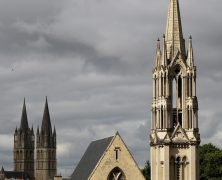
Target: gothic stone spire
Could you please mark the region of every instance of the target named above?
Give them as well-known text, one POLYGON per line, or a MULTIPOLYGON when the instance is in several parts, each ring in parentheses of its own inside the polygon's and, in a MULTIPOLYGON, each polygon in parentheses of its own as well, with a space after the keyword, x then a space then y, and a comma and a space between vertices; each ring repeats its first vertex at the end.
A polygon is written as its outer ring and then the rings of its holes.
POLYGON ((173 58, 177 55, 178 51, 180 52, 182 56, 185 56, 185 42, 183 38, 182 27, 180 13, 179 4, 178 0, 170 0, 170 4, 169 4, 167 21, 166 34, 166 38, 167 50, 168 58, 173 58))
MULTIPOLYGON (((162 179, 167 180, 176 180, 180 179, 191 180, 199 180, 199 166, 198 147, 200 142, 200 138, 198 124, 198 99, 196 95, 196 66, 194 65, 192 39, 190 36, 187 55, 185 51, 185 42, 183 37, 178 0, 169 0, 169 7, 166 34, 164 39, 163 37, 163 47, 160 59, 158 53, 156 62, 159 66, 156 65, 153 70, 153 88, 152 111, 152 124, 150 140, 151 150, 151 180, 158 180, 162 179)), ((159 41, 157 51, 159 51, 159 41)))
POLYGON ((56 131, 52 132, 52 129, 50 117, 48 104, 47 97, 46 98, 45 107, 43 117, 41 128, 41 132, 39 132, 39 127, 37 130, 37 145, 36 152, 37 150, 36 167, 36 179, 46 180, 51 179, 55 176, 57 171, 56 152, 56 131), (42 157, 42 151, 49 155, 42 157))
POLYGON ((23 106, 21 119, 20 130, 26 132, 29 128, 28 122, 26 109, 25 98, 24 99, 23 106))
POLYGON ((190 36, 189 40, 189 44, 187 56, 187 63, 189 67, 193 67, 194 65, 194 57, 193 52, 192 41, 192 37, 190 36))
POLYGON ((23 107, 22 111, 20 128, 17 129, 17 126, 16 128, 14 136, 14 171, 18 171, 26 172, 31 176, 29 177, 34 177, 34 153, 35 143, 34 139, 35 139, 33 128, 30 129, 28 123, 28 121, 26 109, 25 98, 24 100, 23 107))
POLYGON ((43 117, 41 129, 41 133, 50 137, 51 137, 52 133, 52 130, 50 117, 48 105, 48 101, 46 96, 45 107, 43 117))

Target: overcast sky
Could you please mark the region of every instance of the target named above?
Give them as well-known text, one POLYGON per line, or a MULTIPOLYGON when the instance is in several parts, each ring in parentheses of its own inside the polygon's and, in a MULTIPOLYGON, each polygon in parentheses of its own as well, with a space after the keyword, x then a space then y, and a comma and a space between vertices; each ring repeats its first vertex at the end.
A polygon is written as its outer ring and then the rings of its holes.
MULTIPOLYGON (((114 135, 115 131, 119 131, 139 165, 142 167, 149 156, 148 136, 150 127, 150 116, 152 85, 151 79, 155 56, 156 41, 165 31, 168 0, 40 0, 0 0, 0 135, 0 164, 10 171, 13 167, 13 136, 15 128, 20 122, 23 98, 26 97, 29 124, 34 126, 35 130, 42 120, 45 98, 48 97, 52 124, 56 126, 58 147, 58 171, 67 176, 71 174, 87 147, 90 141, 114 135)), ((180 0, 184 37, 186 41, 191 33, 193 37, 194 50, 197 69, 198 83, 197 88, 199 104, 199 123, 202 143, 211 142, 221 147, 222 135, 222 110, 221 94, 222 84, 222 13, 221 9, 222 5, 222 0, 180 0)))

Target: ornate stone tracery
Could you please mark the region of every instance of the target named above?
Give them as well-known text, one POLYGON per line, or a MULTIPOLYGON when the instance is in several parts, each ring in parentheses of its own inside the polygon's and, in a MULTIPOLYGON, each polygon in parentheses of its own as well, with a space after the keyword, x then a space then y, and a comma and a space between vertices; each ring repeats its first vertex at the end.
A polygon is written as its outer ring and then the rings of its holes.
POLYGON ((126 180, 126 177, 122 170, 119 168, 117 167, 113 169, 110 173, 108 177, 108 180, 126 180))

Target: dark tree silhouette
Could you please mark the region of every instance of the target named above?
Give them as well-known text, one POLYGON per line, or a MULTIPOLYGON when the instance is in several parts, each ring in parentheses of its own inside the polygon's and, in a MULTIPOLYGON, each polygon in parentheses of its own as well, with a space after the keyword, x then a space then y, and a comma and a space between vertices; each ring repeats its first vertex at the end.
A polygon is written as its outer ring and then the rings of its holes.
POLYGON ((151 179, 150 176, 150 164, 148 160, 145 164, 145 166, 143 170, 142 168, 142 172, 146 180, 150 180, 151 179))

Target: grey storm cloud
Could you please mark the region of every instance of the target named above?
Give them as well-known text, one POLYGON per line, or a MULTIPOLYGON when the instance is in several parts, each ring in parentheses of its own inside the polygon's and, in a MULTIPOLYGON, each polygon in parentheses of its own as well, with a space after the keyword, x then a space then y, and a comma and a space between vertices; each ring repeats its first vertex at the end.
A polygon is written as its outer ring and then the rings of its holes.
MULTIPOLYGON (((77 164, 90 141, 112 135, 117 131, 119 131, 141 168, 149 157, 149 142, 148 137, 150 126, 150 110, 152 91, 152 69, 154 62, 156 41, 165 31, 168 0, 121 0, 117 1, 109 0, 21 0, 0 0, 0 117, 0 152, 1 156, 0 163, 7 169, 12 169, 13 163, 13 134, 16 126, 19 126, 20 121, 23 98, 26 97, 29 126, 33 125, 35 130, 41 123, 44 105, 45 96, 48 96, 52 124, 56 126, 58 138, 58 172, 65 176, 70 175, 77 164)), ((221 135, 220 129, 222 125, 220 121, 221 113, 221 83, 222 76, 221 69, 222 27, 221 23, 222 13, 220 9, 222 4, 221 0, 195 0, 180 0, 184 37, 186 41, 191 33, 195 52, 195 62, 197 66, 199 107, 199 125, 203 143, 212 142, 221 147, 221 135)))

